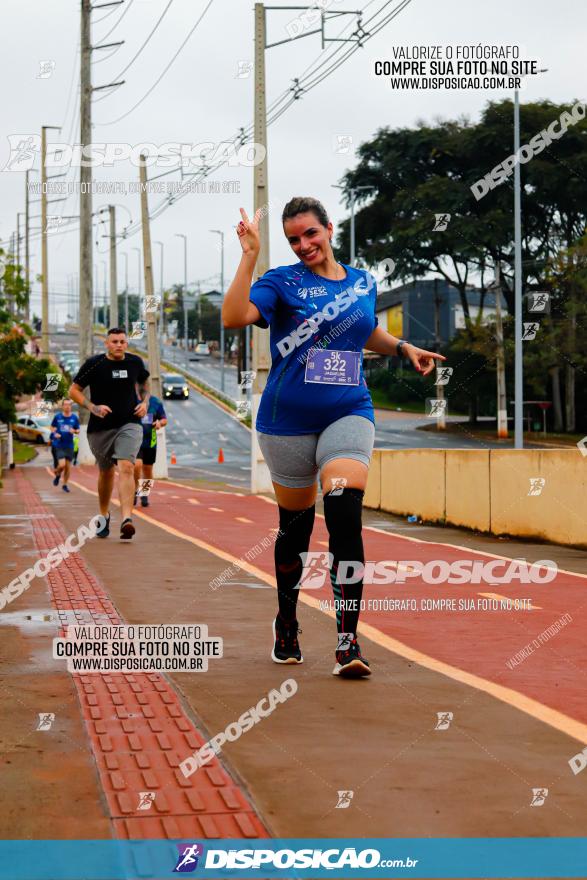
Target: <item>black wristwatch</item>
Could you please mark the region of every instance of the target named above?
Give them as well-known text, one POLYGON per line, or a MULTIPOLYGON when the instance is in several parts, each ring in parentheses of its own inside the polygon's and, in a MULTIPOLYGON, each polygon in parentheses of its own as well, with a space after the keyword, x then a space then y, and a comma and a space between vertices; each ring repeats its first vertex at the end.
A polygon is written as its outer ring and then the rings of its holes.
POLYGON ((399 340, 397 344, 396 355, 398 357, 403 357, 402 351, 403 347, 408 343, 404 340, 399 340))

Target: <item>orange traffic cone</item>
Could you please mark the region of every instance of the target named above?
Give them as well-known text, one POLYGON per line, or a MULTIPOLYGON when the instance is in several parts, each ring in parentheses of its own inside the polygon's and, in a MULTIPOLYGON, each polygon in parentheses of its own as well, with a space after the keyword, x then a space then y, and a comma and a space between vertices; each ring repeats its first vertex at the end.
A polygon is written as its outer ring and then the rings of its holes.
POLYGON ((222 448, 219 448, 218 457, 218 463, 223 463, 224 461, 224 456, 222 448))
POLYGON ((172 451, 170 460, 170 464, 174 465, 177 464, 177 460, 176 455, 174 451, 172 451))

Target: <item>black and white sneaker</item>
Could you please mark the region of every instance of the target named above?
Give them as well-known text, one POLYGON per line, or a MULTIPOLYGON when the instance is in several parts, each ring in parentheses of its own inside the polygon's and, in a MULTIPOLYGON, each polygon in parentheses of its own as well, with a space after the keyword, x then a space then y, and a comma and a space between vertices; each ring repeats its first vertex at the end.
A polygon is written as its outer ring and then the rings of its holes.
POLYGON ((345 677, 354 678, 367 676, 371 674, 368 661, 362 656, 360 647, 354 633, 339 633, 336 655, 336 664, 333 670, 333 675, 339 675, 345 677))
POLYGON ((101 538, 107 538, 110 533, 109 527, 110 523, 110 513, 106 516, 100 515, 100 521, 104 523, 101 528, 96 532, 96 537, 101 538))
POLYGON ((303 662, 303 659, 297 636, 301 631, 297 620, 286 622, 282 621, 278 614, 273 623, 274 646, 271 655, 272 660, 276 663, 283 664, 298 664, 303 662))
POLYGON ((120 528, 120 538, 126 540, 131 540, 135 532, 135 528, 132 522, 131 518, 127 518, 122 521, 120 528))

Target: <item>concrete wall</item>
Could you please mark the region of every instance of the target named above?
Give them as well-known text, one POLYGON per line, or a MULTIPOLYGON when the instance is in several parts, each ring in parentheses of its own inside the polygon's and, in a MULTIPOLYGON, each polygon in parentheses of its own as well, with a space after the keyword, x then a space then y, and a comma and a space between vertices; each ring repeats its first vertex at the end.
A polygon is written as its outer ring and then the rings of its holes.
POLYGON ((587 548, 587 460, 576 448, 540 450, 462 450, 456 449, 376 450, 373 455, 365 497, 365 506, 403 515, 415 514, 425 520, 463 526, 483 532, 541 539, 547 541, 587 548))

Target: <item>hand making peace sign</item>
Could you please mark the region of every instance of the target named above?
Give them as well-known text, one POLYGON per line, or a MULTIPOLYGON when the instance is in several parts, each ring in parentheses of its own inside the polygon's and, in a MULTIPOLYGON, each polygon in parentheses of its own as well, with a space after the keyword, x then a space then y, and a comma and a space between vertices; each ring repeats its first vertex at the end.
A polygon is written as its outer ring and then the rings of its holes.
POLYGON ((261 211, 259 208, 255 213, 253 220, 249 219, 244 209, 240 208, 242 220, 237 226, 236 230, 244 254, 257 255, 260 250, 259 227, 259 221, 261 217, 261 211))

